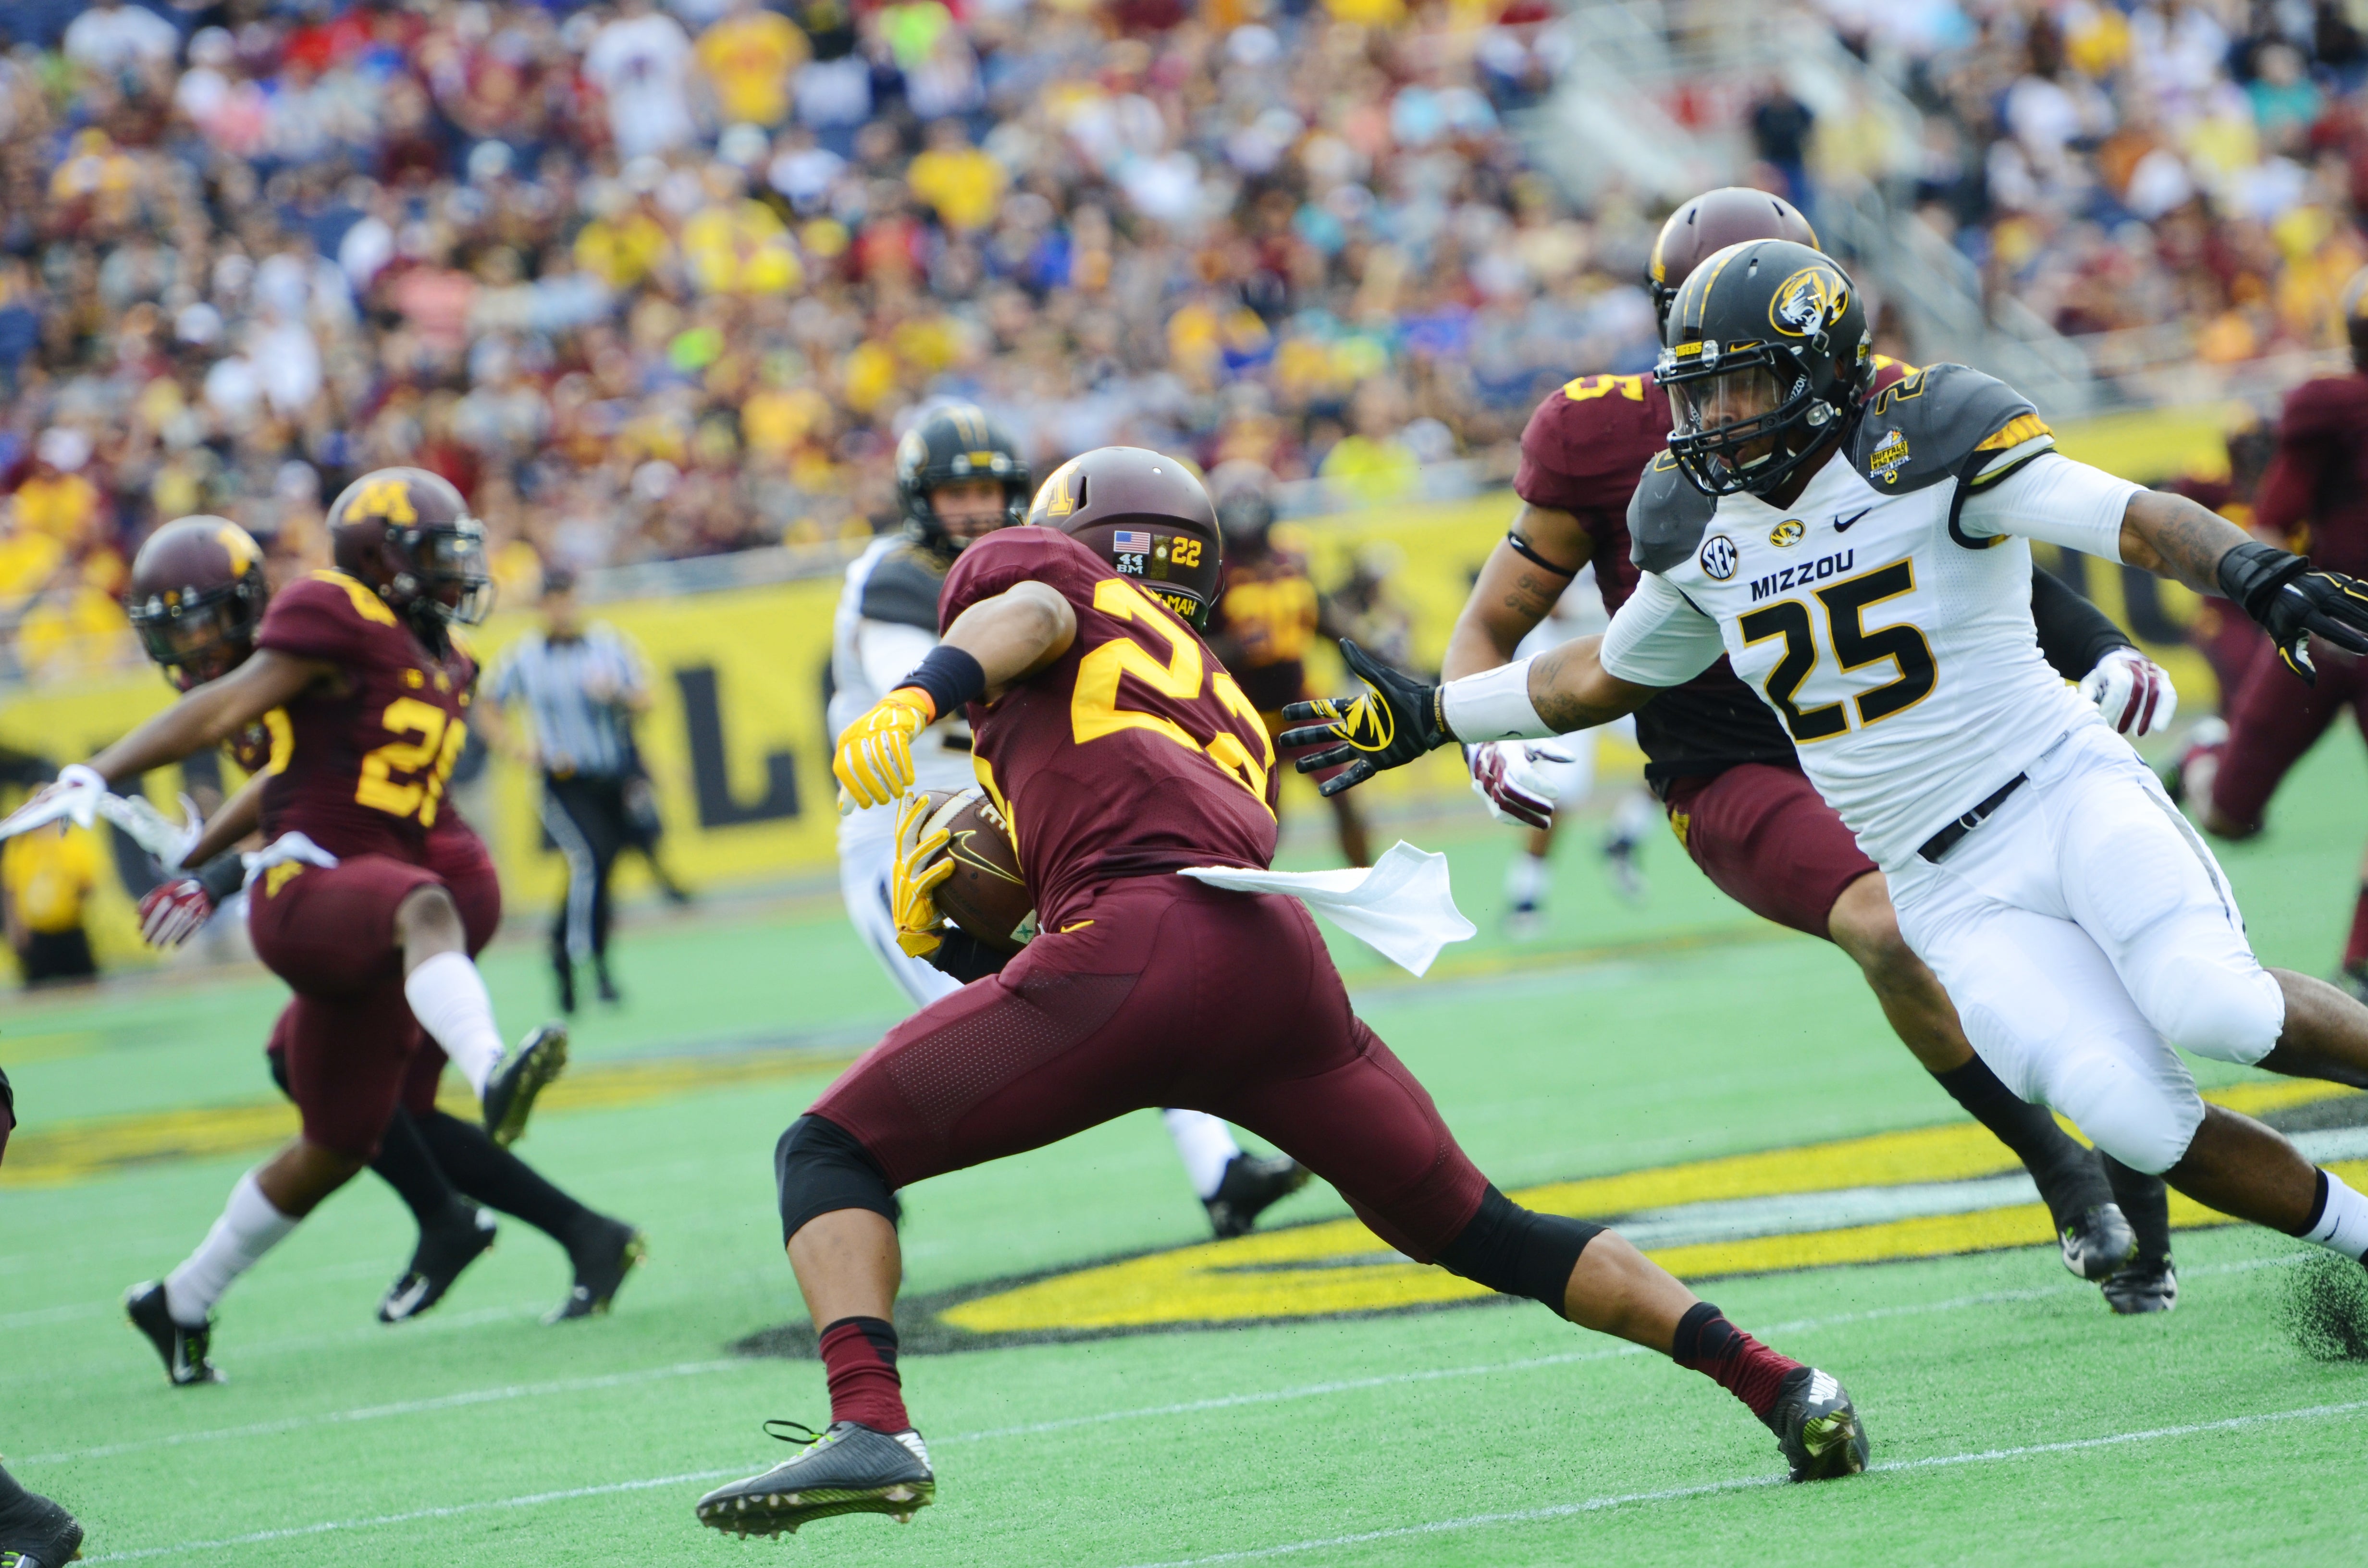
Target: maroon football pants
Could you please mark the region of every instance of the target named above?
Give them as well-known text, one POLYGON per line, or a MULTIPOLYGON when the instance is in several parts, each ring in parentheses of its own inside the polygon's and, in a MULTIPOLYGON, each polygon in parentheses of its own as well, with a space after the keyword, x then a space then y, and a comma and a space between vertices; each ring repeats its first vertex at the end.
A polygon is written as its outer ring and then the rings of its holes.
POLYGON ((493 865, 475 834, 460 829, 431 835, 424 866, 378 854, 354 856, 333 867, 272 868, 249 889, 249 926, 258 955, 296 994, 275 1025, 268 1050, 285 1052, 289 1093, 299 1108, 305 1140, 354 1159, 375 1158, 386 1122, 398 1103, 418 1113, 432 1109, 444 1052, 424 1038, 404 994, 402 959, 395 941, 394 911, 419 886, 439 885, 450 891, 460 910, 472 956, 488 942, 500 923, 500 890, 493 865))
POLYGON ((1310 915, 1291 898, 1220 892, 1179 876, 1129 878, 1102 887, 1062 930, 1041 935, 1002 971, 921 1010, 854 1064, 811 1108, 860 1142, 894 1187, 1044 1145, 1140 1108, 1186 1107, 1226 1118, 1272 1142, 1332 1184, 1374 1233, 1410 1256, 1428 1262, 1472 1220, 1487 1184, 1446 1128, 1427 1091, 1355 1014, 1310 915))
POLYGON ((2317 676, 2316 685, 2305 685, 2284 667, 2274 646, 2264 637, 2226 714, 2230 731, 2213 785, 2212 805, 2222 816, 2249 828, 2260 825, 2267 804, 2286 773, 2317 741, 2344 709, 2350 708, 2363 736, 2368 736, 2368 663, 2340 653, 2321 639, 2310 644, 2317 676))
POLYGON ((1707 777, 1672 780, 1665 795, 1673 830, 1713 884, 1759 916, 1818 937, 1830 939, 1829 913, 1849 885, 1877 869, 1839 817, 1799 769, 1749 763, 1707 777))

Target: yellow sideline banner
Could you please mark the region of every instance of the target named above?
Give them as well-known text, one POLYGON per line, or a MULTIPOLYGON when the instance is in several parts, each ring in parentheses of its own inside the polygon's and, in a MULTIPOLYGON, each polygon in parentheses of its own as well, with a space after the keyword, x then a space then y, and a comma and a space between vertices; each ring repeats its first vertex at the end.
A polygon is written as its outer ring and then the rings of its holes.
MULTIPOLYGON (((648 659, 655 704, 637 731, 666 826, 662 852, 677 877, 695 888, 828 874, 835 861, 836 811, 824 714, 832 616, 841 579, 834 577, 594 606, 590 612, 636 641, 648 659)), ((1337 587, 1359 562, 1386 569, 1388 600, 1406 615, 1415 662, 1434 670, 1474 576, 1519 507, 1508 491, 1458 501, 1404 504, 1281 526, 1280 538, 1310 556, 1318 583, 1337 587)), ((144 670, 0 695, 0 746, 61 764, 87 756, 170 700, 170 687, 144 670)), ((497 759, 484 780, 455 794, 495 847, 513 915, 547 908, 562 880, 561 862, 541 834, 539 781, 497 759)), ((2222 456, 2218 411, 2181 410, 2095 421, 2060 432, 2065 449, 2146 481, 2209 467, 2222 456)), ((2078 584, 2174 672, 2188 712, 2208 711, 2215 695, 2207 665, 2176 639, 2195 610, 2192 593, 2089 561, 2078 584)), ((1453 796, 1467 788, 1460 758, 1445 750, 1360 791, 1372 801, 1453 796)), ((117 966, 142 956, 123 883, 138 876, 134 864, 102 889, 90 925, 103 961, 117 966)), ((486 665, 536 620, 530 608, 499 613, 471 640, 486 665)), ((1338 690, 1345 679, 1336 653, 1319 642, 1309 670, 1316 690, 1338 690)), ((148 779, 150 793, 166 809, 188 781, 177 769, 148 779)), ((1286 810, 1312 807, 1314 792, 1293 776, 1286 780, 1286 810)), ((620 870, 625 892, 643 885, 644 868, 630 857, 620 870)), ((1615 774, 1639 759, 1607 757, 1615 774)))

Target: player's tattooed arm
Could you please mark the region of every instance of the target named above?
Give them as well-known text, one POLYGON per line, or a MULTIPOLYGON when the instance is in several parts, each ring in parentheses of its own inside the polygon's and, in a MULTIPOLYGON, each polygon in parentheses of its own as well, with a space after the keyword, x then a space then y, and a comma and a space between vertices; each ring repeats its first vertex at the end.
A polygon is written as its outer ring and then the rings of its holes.
POLYGON ((1638 710, 1662 688, 1637 685, 1605 672, 1600 659, 1602 639, 1600 635, 1575 640, 1540 653, 1531 664, 1528 694, 1539 716, 1556 734, 1600 725, 1638 710))
POLYGON ((294 699, 316 681, 336 676, 335 665, 263 648, 226 676, 198 687, 92 757, 87 764, 112 786, 216 744, 294 699))
POLYGON ((2178 582, 2202 594, 2223 595, 2218 574, 2220 562, 2229 551, 2250 541, 2250 537, 2234 523, 2189 498, 2146 489, 2129 498, 2119 540, 2123 562, 2178 582))
POLYGON ((1447 679, 1475 673, 1510 662, 1520 640, 1550 615, 1572 578, 1590 562, 1593 544, 1579 519, 1572 513, 1524 504, 1505 540, 1499 541, 1483 566, 1452 633, 1441 668, 1447 679))
POLYGON ((999 698, 1009 687, 1047 668, 1068 650, 1076 636, 1076 611, 1065 597, 1048 585, 1032 581, 1020 583, 1005 592, 971 605, 947 630, 941 645, 962 650, 976 659, 985 677, 988 701, 999 698))

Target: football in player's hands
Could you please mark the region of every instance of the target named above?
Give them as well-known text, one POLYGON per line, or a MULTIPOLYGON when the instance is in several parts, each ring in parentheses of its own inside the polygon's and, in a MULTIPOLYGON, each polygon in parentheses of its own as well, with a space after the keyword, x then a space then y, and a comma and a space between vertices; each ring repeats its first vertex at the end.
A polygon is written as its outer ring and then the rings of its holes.
POLYGON ((949 836, 944 855, 954 868, 932 892, 938 911, 985 946, 1002 954, 1017 953, 1028 939, 1033 903, 1006 820, 982 789, 973 788, 964 790, 928 790, 928 806, 922 831, 924 837, 942 830, 949 836))
POLYGON ((2106 722, 2120 733, 2135 738, 2167 730, 2177 710, 2178 695, 2169 673, 2135 648, 2124 646, 2110 650, 2078 685, 2081 695, 2096 706, 2106 722))
POLYGON ((161 883, 141 898, 138 907, 143 938, 152 945, 163 949, 176 947, 204 926, 215 911, 214 898, 196 877, 176 877, 161 883))

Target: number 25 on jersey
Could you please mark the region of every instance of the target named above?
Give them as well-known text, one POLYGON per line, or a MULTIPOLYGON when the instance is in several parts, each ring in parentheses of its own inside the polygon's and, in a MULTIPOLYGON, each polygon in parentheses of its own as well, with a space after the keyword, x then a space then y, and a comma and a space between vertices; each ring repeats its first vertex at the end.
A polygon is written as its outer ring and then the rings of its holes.
MULTIPOLYGON (((1913 624, 1902 623, 1869 630, 1863 623, 1864 611, 1873 606, 1915 591, 1912 562, 1903 560, 1817 590, 1814 596, 1825 612, 1828 642, 1839 668, 1848 673, 1889 660, 1896 667, 1897 678, 1853 696, 1859 728, 1876 723, 1915 705, 1931 693, 1938 678, 1930 646, 1913 624)), ((1746 647, 1781 637, 1784 650, 1767 677, 1764 690, 1797 744, 1808 744, 1845 733, 1852 727, 1843 702, 1835 701, 1803 710, 1796 699, 1821 658, 1807 603, 1787 598, 1741 616, 1737 624, 1746 647)))

